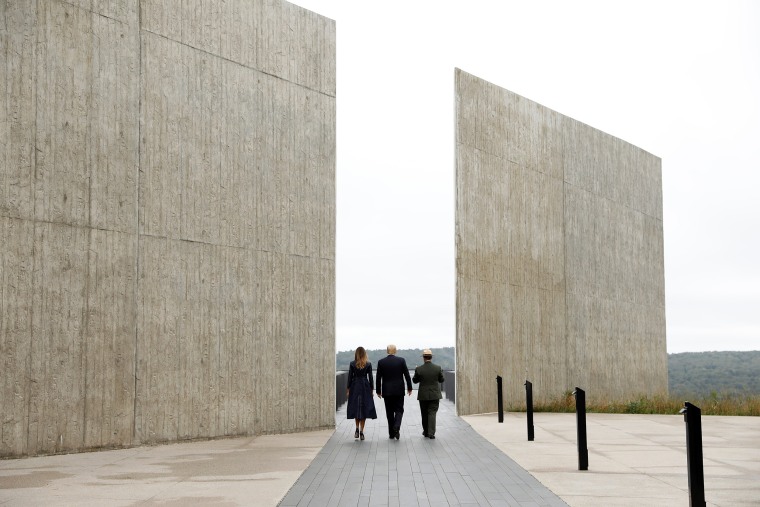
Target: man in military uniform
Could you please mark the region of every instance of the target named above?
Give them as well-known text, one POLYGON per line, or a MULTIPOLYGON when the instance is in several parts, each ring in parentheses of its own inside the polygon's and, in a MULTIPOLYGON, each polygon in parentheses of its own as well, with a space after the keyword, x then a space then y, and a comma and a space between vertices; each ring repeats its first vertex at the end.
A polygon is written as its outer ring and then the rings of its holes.
POLYGON ((423 436, 431 439, 435 439, 436 427, 436 417, 439 406, 439 401, 442 397, 440 385, 444 380, 442 369, 439 365, 432 363, 432 359, 433 355, 431 349, 425 349, 422 356, 424 363, 416 368, 412 381, 420 384, 418 391, 418 399, 420 406, 423 431, 423 436))

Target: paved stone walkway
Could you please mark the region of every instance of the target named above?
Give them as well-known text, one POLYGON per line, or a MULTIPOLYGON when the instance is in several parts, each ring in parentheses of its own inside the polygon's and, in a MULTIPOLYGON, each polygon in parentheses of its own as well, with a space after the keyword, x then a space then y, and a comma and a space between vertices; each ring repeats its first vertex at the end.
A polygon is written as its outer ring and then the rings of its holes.
POLYGON ((438 414, 436 440, 423 438, 418 404, 415 391, 412 396, 405 398, 405 410, 400 440, 389 440, 383 401, 375 397, 378 419, 366 421, 365 441, 354 440, 355 421, 346 420, 345 405, 337 414, 337 427, 335 433, 283 499, 280 506, 466 506, 566 506, 563 501, 501 451, 478 434, 456 414, 454 404, 442 399, 438 414))

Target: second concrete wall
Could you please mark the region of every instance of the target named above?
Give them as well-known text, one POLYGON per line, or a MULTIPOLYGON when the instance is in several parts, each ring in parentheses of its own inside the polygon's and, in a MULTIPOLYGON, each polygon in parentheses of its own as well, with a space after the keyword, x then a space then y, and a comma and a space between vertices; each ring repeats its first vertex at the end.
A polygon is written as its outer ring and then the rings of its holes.
POLYGON ((524 407, 524 381, 532 380, 536 402, 558 399, 578 386, 585 389, 590 400, 615 399, 667 393, 661 181, 660 159, 638 148, 467 73, 456 70, 457 407, 460 415, 496 411, 496 375, 504 377, 505 404, 524 407))

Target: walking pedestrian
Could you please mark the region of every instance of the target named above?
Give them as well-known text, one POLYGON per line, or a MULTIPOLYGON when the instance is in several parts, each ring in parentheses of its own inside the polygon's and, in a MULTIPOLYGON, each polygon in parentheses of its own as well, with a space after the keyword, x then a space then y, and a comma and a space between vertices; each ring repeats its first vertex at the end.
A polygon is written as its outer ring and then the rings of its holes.
POLYGON ((377 416, 373 398, 373 385, 372 364, 368 360, 366 350, 360 346, 355 350, 355 360, 350 363, 347 387, 347 396, 348 400, 347 413, 347 419, 355 419, 356 427, 354 438, 365 440, 364 432, 365 424, 367 418, 376 419, 377 416))
POLYGON ((423 436, 431 439, 435 439, 436 427, 436 417, 439 406, 439 401, 442 397, 440 385, 444 380, 441 367, 431 362, 433 355, 431 349, 425 349, 422 356, 424 361, 422 365, 416 367, 413 382, 420 384, 418 392, 418 400, 420 407, 423 431, 423 436))
POLYGON ((387 346, 388 356, 378 361, 377 370, 377 395, 384 401, 390 439, 400 439, 400 430, 404 409, 404 381, 406 382, 407 392, 410 397, 413 389, 408 367, 404 358, 396 356, 397 347, 392 344, 387 346))

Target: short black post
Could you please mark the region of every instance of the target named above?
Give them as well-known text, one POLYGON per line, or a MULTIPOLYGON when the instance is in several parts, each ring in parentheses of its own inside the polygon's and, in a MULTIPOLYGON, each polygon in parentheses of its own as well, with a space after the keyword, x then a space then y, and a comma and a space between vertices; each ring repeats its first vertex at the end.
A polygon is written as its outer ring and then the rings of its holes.
POLYGON ((526 394, 527 423, 528 441, 534 441, 533 409, 532 388, 532 384, 530 381, 526 380, 525 384, 526 394))
POLYGON ((690 507, 702 507, 706 506, 704 487, 703 454, 702 441, 701 418, 701 409, 686 401, 679 413, 683 414, 686 427, 687 459, 690 507))
POLYGON ((497 395, 498 417, 498 422, 502 424, 504 419, 503 412, 503 397, 502 380, 502 376, 497 376, 496 381, 497 379, 497 395))
POLYGON ((574 393, 576 400, 577 436, 578 444, 577 442, 579 458, 579 470, 588 470, 588 452, 587 445, 586 416, 585 391, 579 387, 575 387, 574 393))

